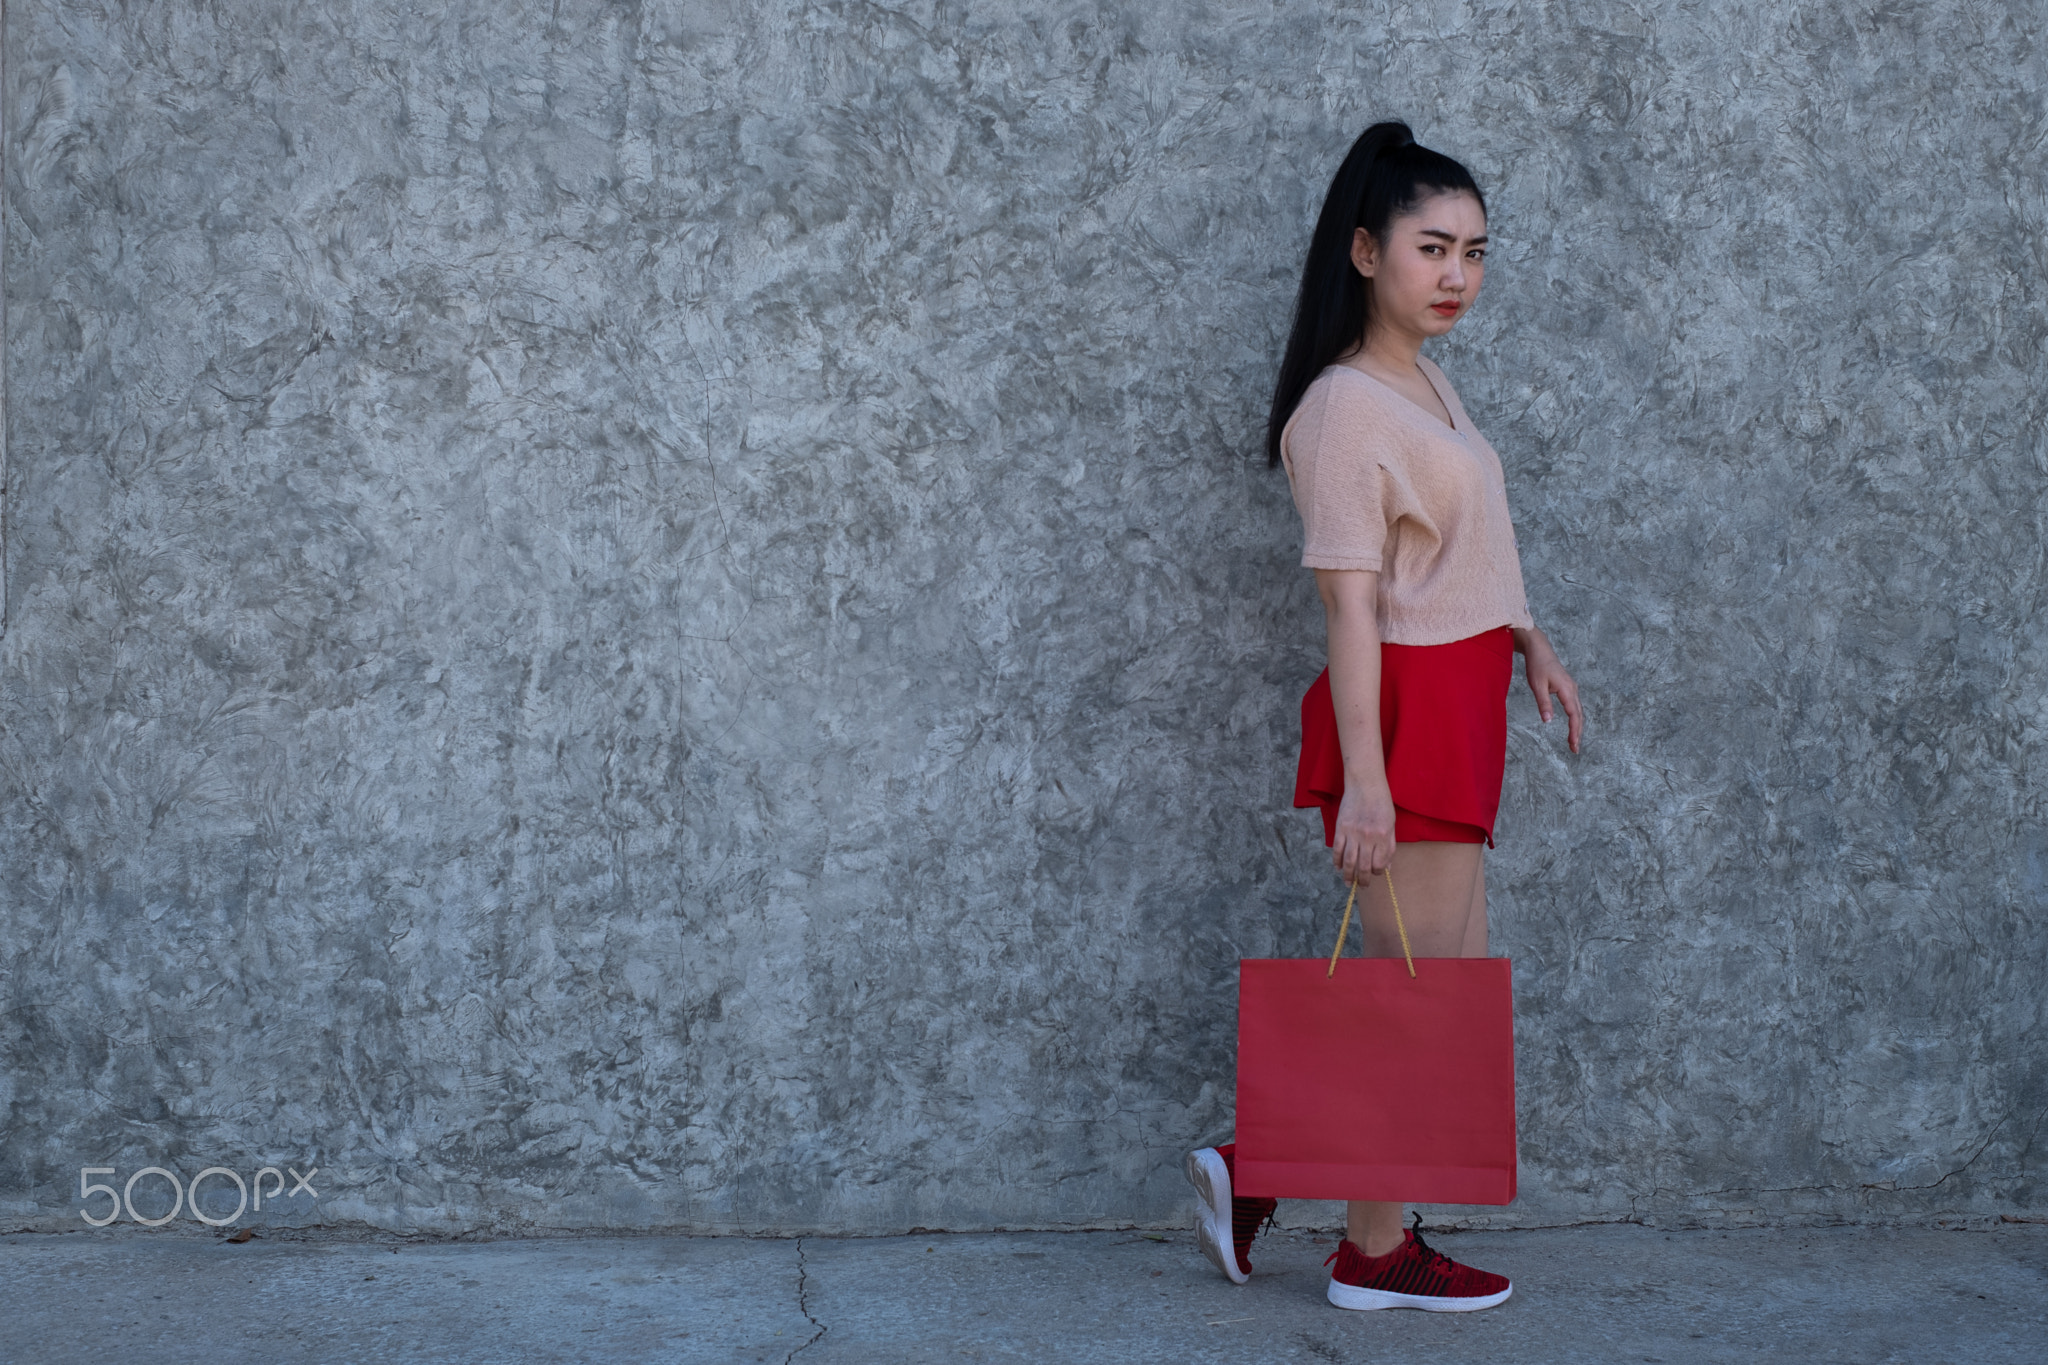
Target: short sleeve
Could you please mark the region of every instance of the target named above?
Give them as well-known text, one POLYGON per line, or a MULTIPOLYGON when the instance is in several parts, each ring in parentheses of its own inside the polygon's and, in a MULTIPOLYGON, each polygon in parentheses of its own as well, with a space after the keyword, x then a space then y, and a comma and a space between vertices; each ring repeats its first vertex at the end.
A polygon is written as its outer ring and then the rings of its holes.
POLYGON ((1385 433, 1369 404, 1358 400, 1351 387, 1326 380, 1307 394, 1287 445, 1297 507, 1305 527, 1303 566, 1315 569, 1380 571, 1387 533, 1386 474, 1380 455, 1385 433))

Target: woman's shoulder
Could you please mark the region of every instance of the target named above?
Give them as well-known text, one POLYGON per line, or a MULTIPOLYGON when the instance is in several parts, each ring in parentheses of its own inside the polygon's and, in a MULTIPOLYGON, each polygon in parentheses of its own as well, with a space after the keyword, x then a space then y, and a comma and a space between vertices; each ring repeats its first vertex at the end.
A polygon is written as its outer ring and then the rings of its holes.
POLYGON ((1412 423, 1383 384, 1351 366, 1336 362, 1319 373, 1304 392, 1294 411, 1299 425, 1312 428, 1318 444, 1335 444, 1380 452, 1409 445, 1414 435, 1412 423))
POLYGON ((1316 375, 1297 399, 1281 435, 1283 452, 1291 467, 1296 459, 1316 459, 1326 452, 1340 452, 1358 445, 1358 435, 1364 427, 1354 405, 1352 387, 1337 376, 1345 367, 1332 364, 1316 375))
POLYGON ((1318 374, 1305 391, 1297 409, 1305 408, 1313 401, 1332 416, 1343 422, 1360 422, 1376 426, 1393 411, 1387 401, 1388 394, 1378 382, 1354 367, 1340 363, 1333 363, 1318 374))

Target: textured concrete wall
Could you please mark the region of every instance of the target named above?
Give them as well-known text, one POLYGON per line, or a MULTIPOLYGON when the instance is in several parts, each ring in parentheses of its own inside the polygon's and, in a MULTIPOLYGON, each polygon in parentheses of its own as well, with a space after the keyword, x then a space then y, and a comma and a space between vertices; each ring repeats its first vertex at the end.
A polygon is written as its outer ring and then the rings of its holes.
POLYGON ((264 1216, 435 1228, 879 1229, 1173 1220, 1184 1208, 1177 1153, 1230 1132, 1235 957, 1326 951, 1338 906, 1312 813, 1289 810, 1295 699, 1320 665, 1321 624, 1282 479, 1251 458, 1308 222, 1337 157, 1366 121, 1395 114, 1472 165, 1494 198, 1495 262, 1480 309, 1439 355, 1507 462, 1532 601, 1590 698, 1591 745, 1575 762, 1518 696, 1494 893, 1498 944, 1518 965, 1525 1220, 1978 1216, 2043 1206, 2048 892, 2044 727, 2044 17, 2034 0, 1253 4, 822 4, 13 0, 5 26, 8 546, 0 715, 0 1199, 8 1224, 77 1226, 78 1167, 320 1166, 319 1199, 273 1200, 264 1216))

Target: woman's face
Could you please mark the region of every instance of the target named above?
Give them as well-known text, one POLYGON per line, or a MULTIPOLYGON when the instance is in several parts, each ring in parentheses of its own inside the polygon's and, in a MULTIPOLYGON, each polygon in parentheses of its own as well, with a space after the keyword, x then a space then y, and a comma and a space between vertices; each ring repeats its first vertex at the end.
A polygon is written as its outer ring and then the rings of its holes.
POLYGON ((1353 265, 1372 282, 1372 324, 1418 341, 1444 335, 1472 305, 1482 284, 1487 227, 1483 211, 1475 197, 1465 192, 1436 192, 1418 202, 1412 209, 1391 219, 1382 244, 1363 229, 1356 230, 1352 252, 1353 265))

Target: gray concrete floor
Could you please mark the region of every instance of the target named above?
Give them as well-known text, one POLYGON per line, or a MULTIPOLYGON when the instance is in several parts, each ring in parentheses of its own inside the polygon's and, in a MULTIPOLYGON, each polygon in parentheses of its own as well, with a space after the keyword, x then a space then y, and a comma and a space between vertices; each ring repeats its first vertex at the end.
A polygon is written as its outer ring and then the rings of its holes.
POLYGON ((1341 1312, 1321 1297, 1332 1237, 1271 1231, 1259 1240, 1252 1283, 1236 1288, 1214 1273, 1186 1233, 981 1234, 863 1239, 604 1238, 442 1243, 272 1233, 238 1246, 197 1232, 122 1230, 0 1237, 0 1361, 28 1365, 98 1362, 643 1362, 1317 1362, 1752 1362, 2042 1365, 2048 1361, 2048 1227, 2021 1225, 1988 1232, 1858 1229, 1667 1232, 1630 1226, 1451 1234, 1432 1239, 1446 1253, 1513 1277, 1517 1293, 1501 1308, 1470 1315, 1341 1312))

